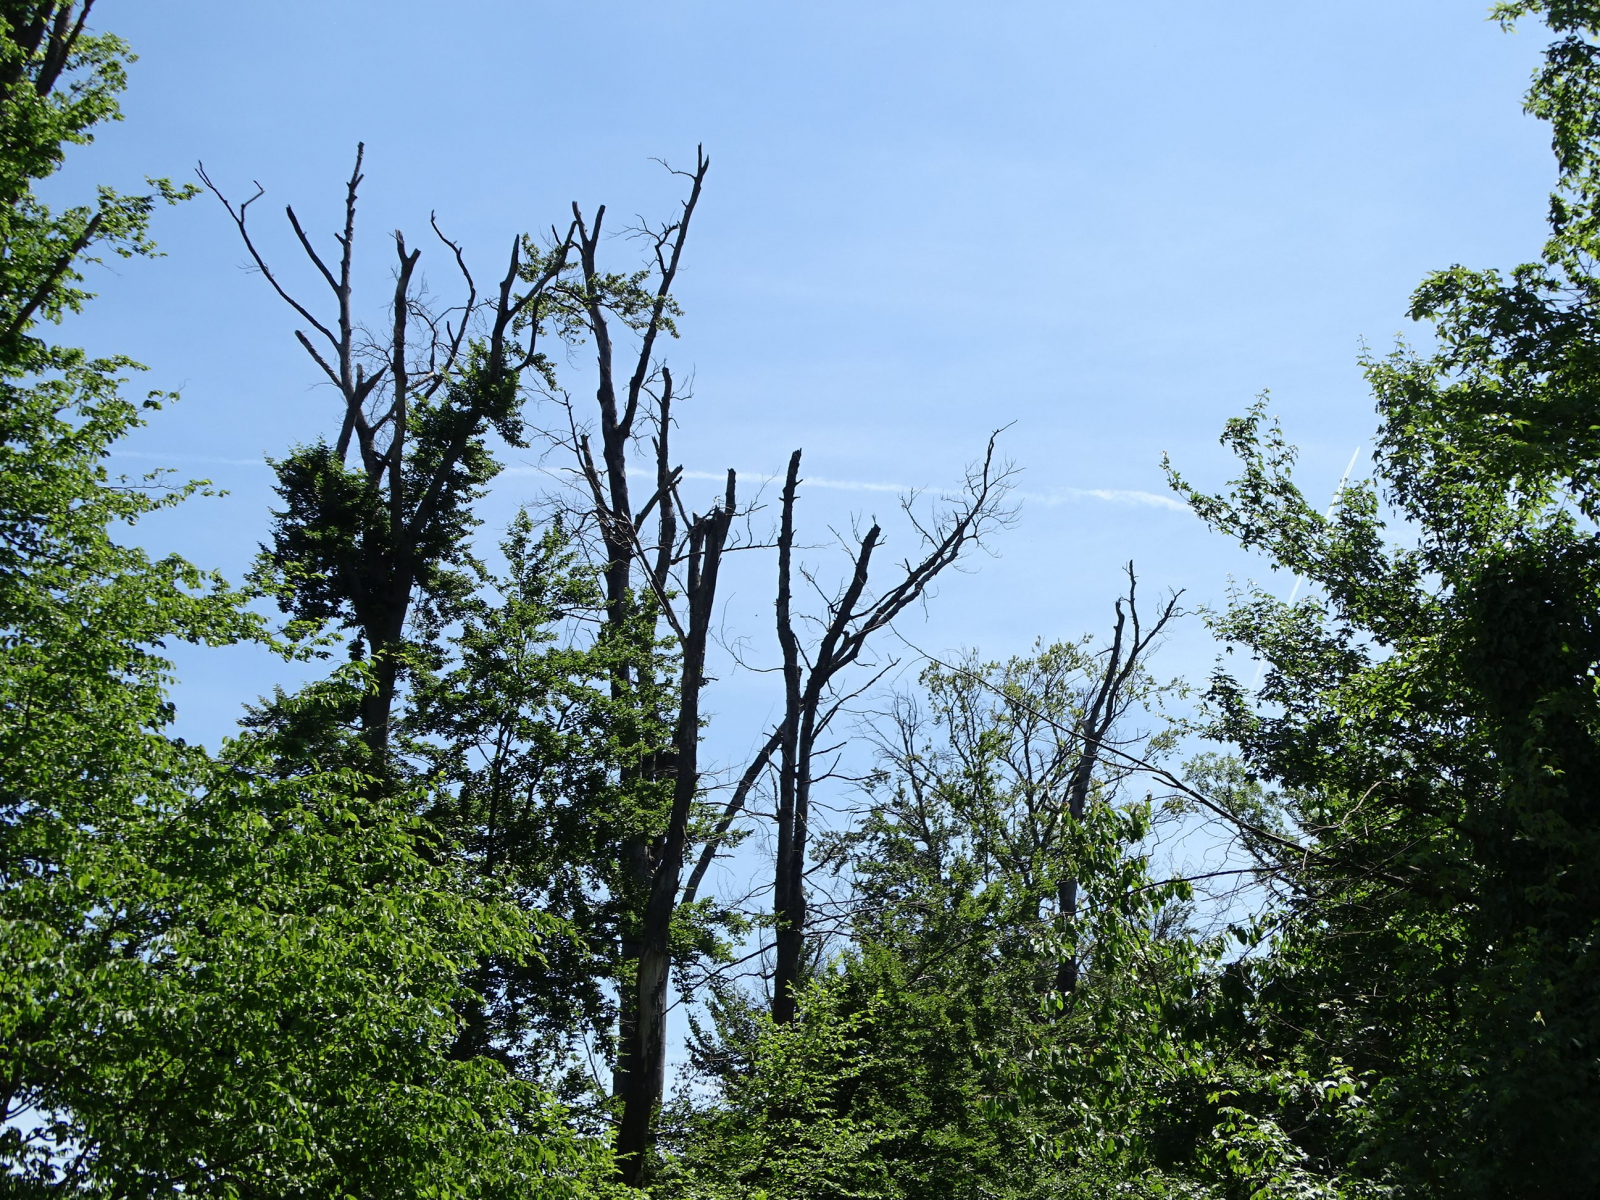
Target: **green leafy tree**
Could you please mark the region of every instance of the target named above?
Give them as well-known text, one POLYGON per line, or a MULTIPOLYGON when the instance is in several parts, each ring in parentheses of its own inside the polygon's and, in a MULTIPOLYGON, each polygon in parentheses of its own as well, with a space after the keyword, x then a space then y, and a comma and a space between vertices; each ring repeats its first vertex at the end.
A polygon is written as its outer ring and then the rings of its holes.
POLYGON ((879 730, 885 768, 864 827, 848 841, 854 892, 847 950, 810 971, 794 1022, 757 1014, 751 1001, 727 990, 713 1007, 718 1027, 696 1039, 695 1060, 713 1088, 713 1102, 679 1107, 661 1194, 745 1195, 758 1188, 776 1200, 844 1195, 904 1198, 1046 1197, 1099 1194, 1113 1171, 1096 1172, 1086 1160, 1126 1097, 1126 1073, 1111 1072, 1150 998, 1173 993, 1195 964, 1180 923, 1182 885, 1151 881, 1137 847, 1149 831, 1149 806, 1117 798, 1130 775, 1126 760, 1161 755, 1170 735, 1136 728, 1160 693, 1142 661, 1151 644, 1140 639, 1139 653, 1067 643, 998 665, 973 660, 928 669, 920 697, 902 696, 879 730), (1108 676, 1125 680, 1109 722, 1087 725, 1108 676), (1074 814, 1072 790, 1089 762, 1086 803, 1074 814), (1080 966, 1069 990, 1057 989, 1064 958, 1080 966), (1076 882, 1071 910, 1059 911, 1063 878, 1076 882))
MULTIPOLYGON (((570 1196, 611 1170, 600 1147, 575 1142, 549 1098, 485 1059, 453 1060, 466 969, 489 947, 533 958, 541 928, 514 907, 465 898, 448 868, 420 855, 425 833, 404 805, 376 801, 342 750, 270 729, 228 744, 217 759, 171 735, 170 665, 161 651, 175 639, 208 645, 262 637, 261 626, 223 581, 175 557, 156 560, 122 540, 132 522, 195 491, 110 476, 104 458, 153 406, 122 398, 126 360, 95 360, 41 338, 39 325, 84 303, 80 272, 96 250, 148 253, 145 220, 167 187, 133 200, 101 191, 98 207, 52 213, 31 192, 98 123, 114 117, 127 52, 115 38, 87 33, 88 3, 0 4, 0 172, 6 189, 0 281, 0 611, 0 1180, 9 1195, 570 1196)), ((358 668, 280 704, 290 731, 318 727, 369 689, 370 676, 358 668)))
MULTIPOLYGON (((1506 273, 1454 267, 1431 275, 1412 297, 1411 316, 1430 325, 1433 346, 1368 360, 1381 425, 1371 481, 1347 488, 1329 519, 1308 504, 1292 478, 1293 452, 1259 406, 1224 435, 1244 466, 1228 493, 1210 496, 1177 481, 1204 520, 1316 585, 1318 594, 1292 605, 1249 592, 1216 618, 1217 631, 1265 659, 1267 672, 1255 693, 1223 671, 1213 679, 1214 735, 1237 744, 1249 774, 1278 793, 1290 837, 1255 850, 1290 893, 1267 954, 1241 970, 1242 1004, 1262 1059, 1324 1079, 1345 1071, 1360 1087, 1338 1121, 1301 1103, 1287 1132, 1341 1189, 1388 1188, 1412 1196, 1590 1196, 1600 1160, 1591 1120, 1600 1107, 1600 976, 1594 956, 1600 929, 1600 807, 1592 784, 1600 735, 1600 546, 1594 394, 1600 385, 1596 205, 1600 158, 1600 5, 1556 2, 1499 5, 1503 22, 1540 12, 1557 35, 1528 96, 1528 110, 1551 123, 1560 179, 1543 257, 1506 273)), ((1243 1107, 1263 1119, 1274 1097, 1243 1107)))

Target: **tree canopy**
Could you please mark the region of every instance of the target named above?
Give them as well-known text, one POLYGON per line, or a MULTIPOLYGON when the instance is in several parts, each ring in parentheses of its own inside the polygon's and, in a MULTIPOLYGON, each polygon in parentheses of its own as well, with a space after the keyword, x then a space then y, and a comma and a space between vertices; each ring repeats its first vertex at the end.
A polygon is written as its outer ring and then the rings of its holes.
POLYGON ((480 285, 470 250, 432 227, 460 294, 448 305, 424 287, 419 246, 396 233, 392 291, 363 326, 355 231, 366 150, 358 149, 331 253, 285 215, 323 293, 316 302, 284 284, 246 200, 211 178, 52 208, 59 169, 119 113, 129 47, 90 26, 92 0, 0 0, 0 1173, 7 1195, 735 1200, 1592 1196, 1600 1173, 1600 683, 1600 2, 1522 0, 1493 8, 1501 25, 1543 23, 1553 37, 1525 105, 1550 126, 1558 173, 1542 254, 1508 270, 1448 267, 1424 278, 1409 303, 1423 336, 1363 362, 1378 414, 1371 469, 1323 512, 1295 482, 1296 449, 1263 398, 1223 430, 1238 475, 1217 489, 1168 464, 1171 485, 1208 530, 1307 584, 1287 600, 1251 586, 1193 614, 1131 564, 1102 631, 1007 658, 912 653, 893 627, 1013 518, 1001 430, 951 490, 905 498, 898 528, 914 549, 888 564, 883 523, 846 532, 836 574, 806 540, 800 449, 769 515, 732 470, 698 492, 673 439, 688 395, 668 356, 683 314, 675 289, 711 161, 699 150, 670 217, 607 240, 606 209, 578 207, 539 237, 508 230, 504 273, 480 285), (99 255, 150 256, 152 214, 211 191, 335 397, 327 426, 288 433, 257 567, 245 582, 139 547, 139 520, 207 497, 206 484, 112 474, 113 447, 177 397, 128 398, 140 365, 59 344, 99 255), (253 647, 313 679, 238 702, 237 734, 208 749, 178 736, 172 645, 253 647), (707 755, 717 650, 777 681, 770 728, 723 780, 707 755), (473 538, 504 454, 537 446, 561 469, 490 547, 473 538), (754 559, 772 586, 771 659, 722 626, 724 565, 754 559), (1196 685, 1162 675, 1161 642, 1188 619, 1236 654, 1196 685), (1165 845, 1208 838, 1211 860, 1171 869, 1165 845), (750 891, 722 886, 711 868, 731 856, 752 866, 750 891))

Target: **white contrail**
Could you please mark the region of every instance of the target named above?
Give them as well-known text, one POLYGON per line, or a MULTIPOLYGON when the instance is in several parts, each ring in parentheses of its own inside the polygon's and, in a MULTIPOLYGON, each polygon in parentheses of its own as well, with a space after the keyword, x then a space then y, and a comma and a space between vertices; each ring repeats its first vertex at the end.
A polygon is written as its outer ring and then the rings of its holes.
POLYGON ((1060 487, 1045 493, 1018 492, 1018 498, 1031 502, 1052 506, 1084 499, 1096 499, 1114 503, 1163 508, 1175 511, 1189 512, 1189 505, 1169 495, 1130 489, 1115 489, 1060 487))
MULTIPOLYGON (((1012 494, 1019 500, 1052 507, 1085 499, 1163 508, 1187 512, 1189 506, 1169 496, 1139 490, 1068 487, 1058 487, 1046 492, 1019 491, 1012 494)), ((806 475, 804 479, 805 486, 830 490, 901 494, 913 492, 944 497, 958 497, 966 493, 958 489, 926 487, 918 488, 902 483, 837 479, 806 475)), ((738 472, 738 478, 766 484, 783 482, 784 476, 753 472, 738 472)), ((686 470, 681 477, 694 480, 723 481, 726 473, 686 470)), ((632 468, 629 475, 654 479, 654 472, 632 468)))
MULTIPOLYGON (((1042 492, 1019 491, 1012 494, 1019 500, 1049 507, 1089 500, 1188 512, 1188 505, 1171 496, 1136 489, 1092 488, 1062 486, 1042 492)), ((901 495, 912 492, 953 498, 966 494, 959 489, 926 487, 918 488, 903 483, 838 479, 807 475, 804 480, 808 488, 901 495)), ((111 452, 112 457, 170 463, 175 465, 263 467, 267 458, 241 458, 179 453, 158 453, 117 449, 111 452)), ((529 466, 512 466, 501 472, 507 476, 538 475, 556 477, 571 474, 570 469, 529 466)), ((680 477, 688 480, 722 482, 726 472, 684 470, 680 477)), ((782 483, 784 476, 764 473, 739 471, 738 478, 763 484, 782 483)), ((629 468, 630 477, 654 480, 656 472, 643 468, 629 468)))

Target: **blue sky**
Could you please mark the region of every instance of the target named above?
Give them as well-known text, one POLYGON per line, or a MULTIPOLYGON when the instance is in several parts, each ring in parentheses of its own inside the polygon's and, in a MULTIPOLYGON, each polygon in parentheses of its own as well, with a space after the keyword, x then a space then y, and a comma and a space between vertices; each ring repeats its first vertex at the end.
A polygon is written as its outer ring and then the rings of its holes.
MULTIPOLYGON (((137 50, 124 123, 73 160, 62 189, 191 175, 197 160, 235 194, 265 184, 258 225, 276 260, 299 266, 279 213, 291 201, 317 235, 330 233, 356 141, 366 141, 366 296, 377 316, 397 225, 420 238, 432 210, 488 277, 515 233, 563 221, 571 200, 654 217, 670 211, 679 188, 651 159, 688 163, 703 142, 714 162, 682 275, 683 334, 670 359, 696 379, 679 442, 689 471, 775 474, 798 445, 814 482, 801 505, 813 541, 855 514, 893 516, 893 486, 949 486, 997 425, 1021 474, 1022 516, 972 574, 953 577, 906 635, 935 649, 974 645, 995 656, 1106 626, 1122 563, 1134 559, 1148 589, 1183 588, 1192 604, 1220 602, 1230 580, 1264 572, 1165 499, 1162 452, 1202 483, 1227 478, 1216 434, 1266 388, 1303 455, 1303 477, 1313 494, 1330 493, 1372 419, 1357 361, 1362 339, 1381 352, 1403 330, 1406 296, 1427 270, 1452 264, 1509 265, 1536 252, 1551 171, 1544 128, 1520 114, 1520 96, 1544 39, 1537 26, 1508 37, 1486 22, 1479 0, 1350 0, 1310 3, 814 3, 274 0, 270 3, 101 0, 96 16, 137 50)), ((269 476, 260 459, 332 428, 333 401, 293 340, 290 315, 250 273, 226 215, 206 197, 160 218, 164 260, 115 264, 71 338, 149 364, 148 386, 183 389, 184 400, 127 444, 126 469, 168 464, 230 490, 151 526, 144 536, 238 577, 265 531, 269 476)), ((245 651, 183 658, 186 727, 209 739, 283 669, 245 651)), ((770 650, 770 568, 763 560, 732 581, 726 628, 770 650)), ((770 681, 727 674, 711 705, 729 714, 728 757, 765 713, 770 681)), ((546 483, 524 456, 485 505, 489 534, 546 483)), ((1217 652, 1192 620, 1167 649, 1166 670, 1201 677, 1217 652)), ((422 261, 442 290, 450 277, 431 247, 422 261)), ((580 363, 567 373, 574 392, 593 388, 580 363)))

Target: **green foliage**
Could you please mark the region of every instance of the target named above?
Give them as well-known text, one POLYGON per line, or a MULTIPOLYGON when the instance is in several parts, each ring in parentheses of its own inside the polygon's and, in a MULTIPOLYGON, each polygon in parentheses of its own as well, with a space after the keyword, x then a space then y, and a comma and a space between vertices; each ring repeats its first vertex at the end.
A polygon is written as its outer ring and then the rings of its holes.
POLYGON ((451 1062, 462 966, 491 946, 535 954, 534 931, 514 914, 462 899, 446 874, 419 860, 412 823, 360 799, 360 781, 335 774, 283 782, 263 747, 233 746, 218 765, 192 762, 200 778, 140 790, 97 838, 75 829, 43 879, 6 889, 7 1077, 21 1082, 12 1113, 37 1126, 8 1145, 8 1166, 46 1190, 138 1196, 200 1190, 213 1195, 567 1195, 570 1186, 554 1177, 582 1166, 548 1100, 486 1061, 451 1062))
MULTIPOLYGON (((930 669, 877 728, 881 761, 860 827, 819 839, 853 898, 832 954, 815 949, 790 1023, 724 980, 710 986, 713 1029, 695 1017, 694 1073, 667 1113, 651 1190, 665 1200, 1054 1200, 1105 1195, 1232 1200, 1589 1196, 1600 1173, 1600 969, 1600 421, 1600 2, 1521 0, 1494 8, 1503 25, 1539 15, 1556 34, 1526 106, 1551 125, 1559 176, 1542 257, 1506 272, 1451 267, 1424 280, 1410 306, 1433 340, 1366 361, 1380 421, 1373 471, 1325 517, 1294 482, 1295 453, 1261 402, 1224 431, 1241 471, 1219 495, 1173 480, 1206 523, 1313 585, 1297 604, 1245 589, 1207 618, 1218 637, 1266 662, 1259 688, 1218 667, 1207 694, 1204 733, 1237 753, 1193 758, 1165 809, 1129 792, 1178 742, 1159 710, 1168 689, 1130 665, 1106 739, 1085 737, 1106 658, 1083 642, 930 669), (1188 883, 1155 878, 1146 857, 1156 823, 1199 807, 1232 823, 1247 874, 1275 901, 1219 938, 1196 933, 1188 883)), ((93 360, 38 333, 87 301, 81 267, 98 253, 153 254, 146 225, 171 185, 55 212, 32 193, 116 109, 128 51, 115 37, 85 33, 76 5, 0 0, 0 1162, 8 1195, 436 1197, 617 1196, 601 1098, 578 1058, 610 1052, 673 784, 674 660, 657 636, 655 601, 606 591, 566 530, 517 517, 497 573, 473 555, 474 505, 500 469, 490 442, 524 445, 522 371, 556 387, 542 352, 503 357, 503 334, 595 335, 598 314, 672 334, 676 307, 649 287, 656 274, 587 273, 527 241, 518 269, 530 301, 423 386, 362 432, 360 467, 320 441, 275 462, 282 505, 257 573, 293 619, 284 646, 217 575, 125 544, 131 524, 198 491, 107 472, 112 446, 167 398, 124 399, 126 359, 93 360), (255 643, 300 656, 340 631, 356 631, 350 662, 314 685, 260 704, 215 757, 173 736, 169 645, 255 643)), ((749 920, 706 897, 674 915, 670 942, 682 995, 705 961, 729 963, 749 920)))
POLYGON ((519 384, 509 373, 486 366, 482 349, 477 347, 461 371, 431 398, 418 396, 409 405, 399 511, 395 510, 391 493, 370 470, 350 466, 323 440, 301 447, 273 465, 283 508, 274 514, 271 550, 263 552, 257 574, 278 592, 282 606, 295 620, 313 627, 332 621, 361 631, 388 628, 404 620, 414 599, 409 588, 398 588, 395 578, 416 579, 425 624, 449 620, 483 577, 483 567, 471 554, 470 535, 479 523, 471 508, 501 469, 485 439, 491 430, 510 446, 524 446, 519 384))
MULTIPOLYGON (((799 1021, 779 1026, 728 995, 715 1008, 720 1039, 702 1039, 697 1058, 715 1092, 709 1102, 683 1108, 659 1193, 735 1197, 760 1189, 771 1197, 1034 1198, 1096 1195, 1115 1173, 1091 1167, 1111 1133, 1138 1122, 1118 1109, 1139 1093, 1128 1067, 1133 1026, 1147 1034, 1154 1014, 1140 997, 1167 994, 1192 972, 1193 947, 1171 926, 1185 889, 1153 882, 1135 849, 1150 831, 1148 806, 1111 802, 1127 772, 1112 766, 1096 772, 1092 803, 1077 822, 1061 803, 1082 751, 1073 726, 1095 684, 1100 660, 1084 646, 1069 643, 997 665, 978 662, 926 671, 921 698, 902 697, 881 730, 884 767, 866 823, 848 844, 856 889, 849 949, 813 975, 803 994, 799 1021), (1053 991, 1059 961, 1070 952, 1085 966, 1071 997, 1053 991), (1062 876, 1078 881, 1082 903, 1071 916, 1055 910, 1062 876)), ((1167 738, 1165 731, 1135 739, 1145 753, 1159 753, 1167 738)), ((1134 694, 1153 705, 1157 691, 1147 679, 1134 694)), ((1119 744, 1132 751, 1132 730, 1122 729, 1119 744)))
POLYGON ((1597 383, 1596 188, 1600 119, 1594 4, 1501 5, 1502 19, 1540 11, 1559 34, 1529 95, 1529 109, 1552 123, 1560 177, 1543 259, 1505 274, 1454 267, 1431 276, 1413 296, 1412 316, 1430 323, 1437 344, 1426 353, 1404 347, 1367 364, 1381 419, 1373 482, 1348 488, 1331 520, 1308 505, 1292 479, 1293 454, 1259 406, 1225 435, 1245 467, 1227 495, 1209 496, 1180 484, 1205 520, 1317 585, 1322 595, 1289 607, 1261 593, 1241 597, 1214 621, 1219 634, 1262 655, 1269 668, 1256 696, 1223 671, 1213 680, 1214 734, 1238 745, 1251 775, 1281 790, 1289 825, 1306 845, 1299 857, 1257 846, 1293 888, 1268 956, 1248 963, 1249 1020, 1266 1061, 1316 1077, 1347 1073, 1361 1100, 1361 1118, 1294 1129, 1295 1144, 1347 1180, 1418 1196, 1589 1195, 1599 1162, 1590 1124, 1600 1104, 1600 997, 1592 950, 1600 933, 1600 810, 1591 784, 1600 728, 1594 673, 1600 661, 1595 392, 1597 383))
POLYGON ((286 770, 294 749, 261 739, 231 746, 220 763, 162 733, 172 716, 159 644, 171 638, 218 643, 255 635, 257 624, 218 581, 175 559, 156 562, 112 540, 107 526, 174 500, 107 480, 103 452, 139 415, 115 394, 117 380, 89 363, 64 379, 6 388, 5 569, 0 575, 0 741, 5 757, 0 833, 0 1007, 8 1128, 0 1147, 7 1170, 44 1186, 89 1191, 116 1180, 125 1195, 157 1194, 175 1187, 305 1194, 491 1194, 574 1165, 547 1101, 483 1062, 450 1063, 463 968, 487 951, 534 957, 533 927, 515 912, 463 899, 447 875, 418 858, 418 830, 393 807, 359 801, 361 781, 337 771, 286 770))
POLYGON ((446 637, 449 660, 438 672, 419 673, 405 726, 419 770, 442 785, 425 813, 474 889, 509 899, 526 911, 559 914, 564 924, 537 961, 498 951, 485 956, 477 975, 489 1000, 465 1035, 475 1052, 492 1052, 536 1076, 565 1065, 565 1057, 585 1038, 604 1045, 615 1013, 603 983, 617 972, 614 954, 622 891, 614 848, 624 836, 647 836, 657 828, 670 785, 639 771, 642 760, 671 737, 664 681, 668 660, 653 642, 648 618, 588 640, 579 630, 599 626, 603 606, 595 571, 584 566, 559 526, 538 533, 524 512, 515 519, 502 546, 506 566, 493 587, 460 602, 460 622, 446 637))
POLYGON ((8 1195, 573 1196, 610 1173, 603 1148, 575 1141, 549 1098, 486 1060, 452 1060, 467 968, 488 950, 532 960, 547 921, 463 893, 448 864, 430 863, 415 801, 377 802, 330 735, 299 737, 306 723, 361 696, 369 681, 360 669, 277 705, 295 736, 279 739, 275 727, 227 745, 218 759, 171 736, 170 665, 161 651, 174 639, 214 646, 262 637, 261 624, 221 580, 175 557, 157 561, 118 539, 132 522, 195 491, 110 477, 103 460, 149 408, 121 398, 123 360, 93 360, 34 338, 29 322, 77 307, 76 268, 95 236, 142 253, 147 206, 126 206, 98 220, 53 216, 27 192, 95 122, 114 116, 122 50, 115 39, 75 37, 73 5, 11 4, 0 8, 0 142, 12 192, 4 211, 4 289, 15 334, 0 345, 0 1168, 8 1195))
POLYGON ((91 143, 96 125, 121 118, 117 98, 126 81, 125 65, 133 59, 121 39, 74 29, 74 6, 49 0, 9 0, 0 7, 0 230, 0 356, 9 366, 67 366, 52 357, 58 353, 28 334, 38 320, 59 321, 64 314, 79 311, 90 295, 82 286, 82 265, 99 261, 94 250, 102 247, 121 257, 151 254, 154 248, 147 235, 148 220, 158 200, 174 201, 192 194, 192 189, 177 189, 165 180, 151 180, 152 193, 125 197, 108 188, 99 188, 95 204, 54 211, 34 194, 32 186, 57 172, 69 147, 91 143))
POLYGON ((667 1161, 657 1190, 664 1196, 680 1195, 698 1200, 729 1200, 760 1195, 775 1200, 820 1200, 824 1197, 876 1198, 900 1195, 890 1181, 881 1150, 903 1124, 896 1114, 879 1111, 853 1112, 851 1102, 863 1089, 863 1080, 886 1066, 873 1052, 880 1011, 845 1011, 840 978, 813 981, 805 990, 804 1019, 776 1026, 767 1013, 752 1013, 755 1037, 741 1051, 740 1070, 727 1078, 720 1105, 687 1116, 679 1114, 683 1155, 667 1161))

